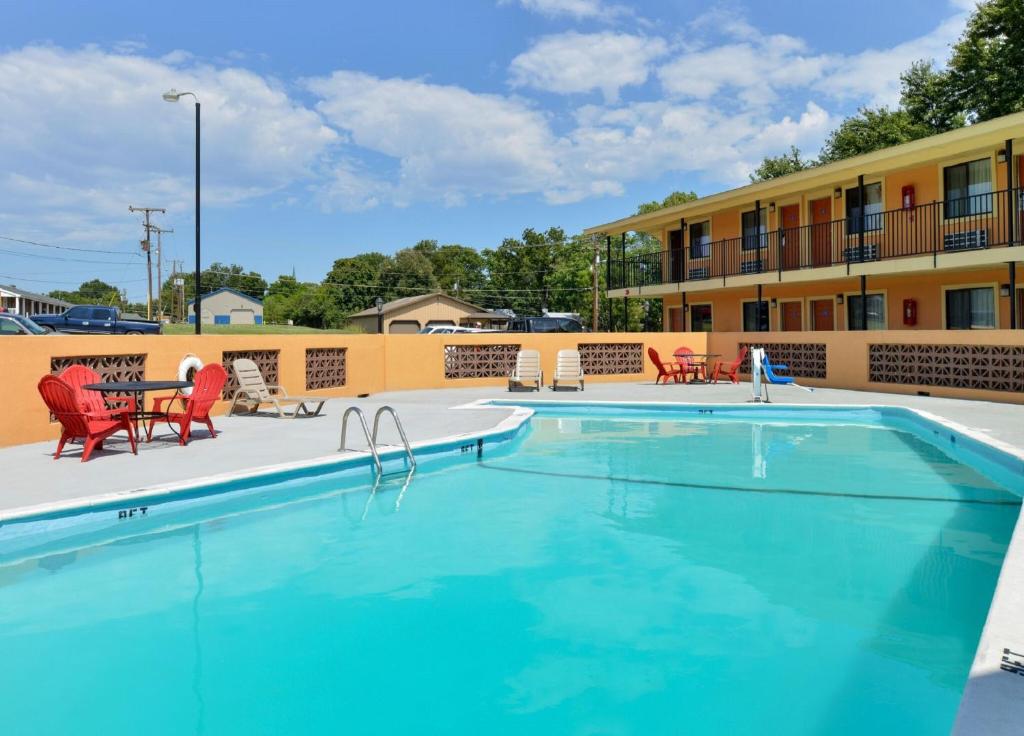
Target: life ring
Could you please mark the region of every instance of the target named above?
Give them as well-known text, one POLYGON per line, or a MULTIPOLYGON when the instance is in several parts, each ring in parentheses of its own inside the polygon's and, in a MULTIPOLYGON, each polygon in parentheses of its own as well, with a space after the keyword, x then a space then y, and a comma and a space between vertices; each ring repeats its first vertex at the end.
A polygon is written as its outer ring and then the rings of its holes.
MULTIPOLYGON (((187 354, 179 364, 177 377, 179 381, 190 381, 194 380, 194 374, 205 366, 202 362, 195 354, 187 354)), ((187 396, 192 394, 193 387, 179 388, 177 393, 187 396)))

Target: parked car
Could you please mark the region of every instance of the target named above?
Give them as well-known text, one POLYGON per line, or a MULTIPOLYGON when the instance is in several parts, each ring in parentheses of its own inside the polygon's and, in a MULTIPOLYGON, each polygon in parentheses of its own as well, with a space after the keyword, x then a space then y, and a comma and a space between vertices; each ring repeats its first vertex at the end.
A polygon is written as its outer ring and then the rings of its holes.
POLYGON ((477 333, 490 332, 493 330, 486 330, 478 328, 471 328, 459 326, 445 325, 432 325, 420 329, 417 334, 456 334, 477 333))
POLYGON ((130 320, 121 318, 120 309, 95 305, 78 305, 70 308, 61 314, 33 315, 32 320, 47 330, 83 334, 125 334, 129 335, 148 334, 160 334, 161 326, 159 322, 147 320, 130 320))
POLYGON ((546 317, 517 317, 509 323, 508 331, 513 332, 558 333, 576 333, 583 332, 587 330, 579 320, 569 317, 544 316, 546 317))
POLYGON ((43 328, 31 319, 23 316, 7 312, 0 312, 0 336, 15 335, 45 335, 53 332, 43 328))

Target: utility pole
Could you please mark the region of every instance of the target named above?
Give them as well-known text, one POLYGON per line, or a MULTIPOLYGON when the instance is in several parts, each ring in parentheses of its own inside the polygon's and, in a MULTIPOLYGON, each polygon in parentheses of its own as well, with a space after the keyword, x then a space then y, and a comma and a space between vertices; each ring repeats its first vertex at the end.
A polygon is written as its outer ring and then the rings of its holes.
POLYGON ((152 319, 152 264, 150 234, 153 227, 150 222, 150 214, 153 212, 165 213, 167 211, 163 208, 137 207, 129 205, 129 212, 144 212, 144 226, 146 233, 144 240, 141 243, 142 250, 146 253, 147 261, 147 278, 148 282, 147 301, 147 319, 152 319))
POLYGON ((157 233, 158 244, 157 245, 157 307, 158 319, 162 321, 164 315, 162 295, 163 284, 162 273, 162 234, 166 233, 173 234, 174 232, 173 228, 168 229, 164 229, 157 226, 152 226, 153 231, 157 233))
POLYGON ((593 294, 592 317, 592 331, 596 333, 599 329, 599 266, 600 262, 599 245, 599 240, 596 236, 592 236, 592 242, 594 250, 592 268, 592 284, 593 294))

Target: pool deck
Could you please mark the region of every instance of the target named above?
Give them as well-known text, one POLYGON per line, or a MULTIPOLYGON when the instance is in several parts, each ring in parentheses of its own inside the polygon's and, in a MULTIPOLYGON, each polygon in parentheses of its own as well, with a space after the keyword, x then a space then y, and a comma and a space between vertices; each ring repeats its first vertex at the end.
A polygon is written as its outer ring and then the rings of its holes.
MULTIPOLYGON (((160 426, 152 443, 141 442, 137 458, 131 454, 126 439, 113 438, 86 463, 79 463, 80 445, 71 446, 59 461, 52 460, 55 441, 0 448, 5 477, 0 496, 0 523, 21 516, 86 505, 113 494, 134 495, 160 487, 169 490, 205 479, 344 457, 337 452, 341 417, 346 406, 360 406, 371 421, 376 408, 387 403, 397 410, 413 445, 487 432, 515 418, 510 407, 465 407, 481 399, 521 399, 528 401, 673 402, 695 404, 740 404, 751 399, 750 384, 682 385, 657 386, 646 383, 593 383, 583 392, 545 390, 511 394, 500 387, 387 392, 364 399, 331 399, 320 417, 281 420, 270 416, 215 417, 218 437, 214 440, 197 424, 190 445, 181 448, 166 427, 160 426)), ((1024 520, 1018 520, 954 729, 957 736, 1019 734, 1024 723, 1024 676, 999 669, 1005 648, 1017 653, 1024 673, 1024 520)), ((772 387, 772 399, 778 405, 880 405, 913 408, 966 428, 1000 446, 1024 457, 1024 406, 983 402, 818 388, 812 394, 792 387, 772 387)), ((350 446, 363 447, 361 433, 353 423, 348 434, 350 446)), ((384 442, 398 441, 388 422, 381 429, 384 442)))

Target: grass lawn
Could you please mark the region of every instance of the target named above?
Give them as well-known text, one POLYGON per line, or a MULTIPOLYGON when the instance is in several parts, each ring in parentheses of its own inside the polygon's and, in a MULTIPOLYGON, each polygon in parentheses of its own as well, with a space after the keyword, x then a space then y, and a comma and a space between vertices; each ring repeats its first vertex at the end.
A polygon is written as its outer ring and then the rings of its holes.
MULTIPOLYGON (((256 335, 271 334, 320 334, 343 333, 356 333, 360 331, 355 329, 323 330, 308 327, 281 325, 213 325, 203 324, 202 329, 202 334, 215 334, 219 335, 228 334, 256 335)), ((163 334, 172 335, 189 335, 194 334, 194 325, 186 323, 163 324, 163 334)))

